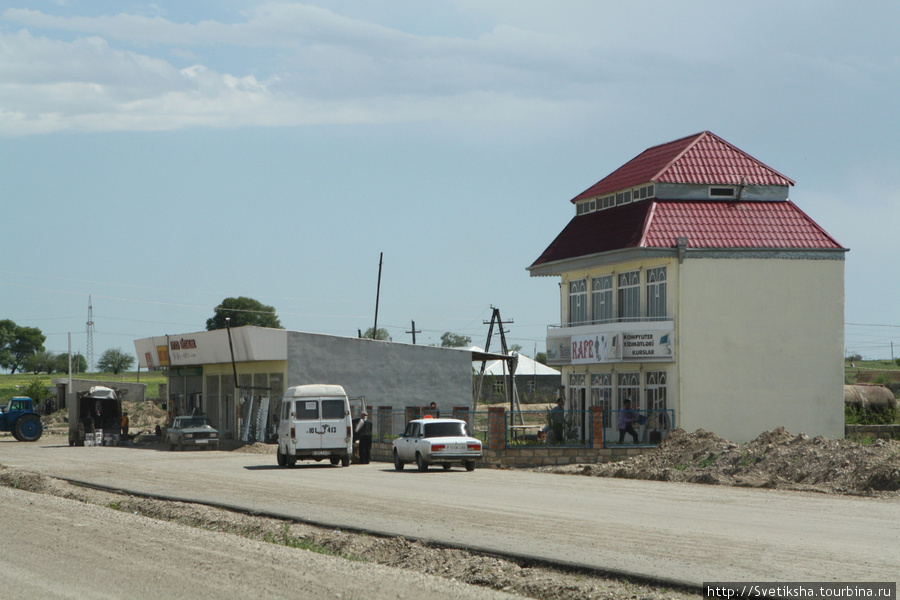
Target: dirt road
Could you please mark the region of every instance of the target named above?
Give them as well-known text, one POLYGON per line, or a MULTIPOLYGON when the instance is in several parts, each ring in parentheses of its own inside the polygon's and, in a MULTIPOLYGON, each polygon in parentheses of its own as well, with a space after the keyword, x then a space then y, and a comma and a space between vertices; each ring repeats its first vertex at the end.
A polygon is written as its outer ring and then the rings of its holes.
POLYGON ((45 495, 0 487, 0 518, 4 524, 0 561, 3 566, 3 597, 21 599, 90 598, 216 598, 222 600, 256 598, 346 598, 405 599, 436 598, 454 600, 515 598, 509 595, 432 576, 310 552, 299 552, 281 545, 255 542, 239 536, 211 532, 45 495))
POLYGON ((707 581, 896 581, 900 546, 900 522, 896 518, 899 501, 888 499, 824 496, 815 494, 612 479, 588 478, 504 470, 395 472, 390 465, 379 463, 342 469, 314 463, 291 470, 276 468, 273 456, 216 452, 175 453, 131 448, 74 448, 42 440, 35 444, 0 441, 0 463, 143 494, 217 504, 339 527, 396 535, 586 567, 612 573, 631 573, 658 580, 698 586, 707 581))

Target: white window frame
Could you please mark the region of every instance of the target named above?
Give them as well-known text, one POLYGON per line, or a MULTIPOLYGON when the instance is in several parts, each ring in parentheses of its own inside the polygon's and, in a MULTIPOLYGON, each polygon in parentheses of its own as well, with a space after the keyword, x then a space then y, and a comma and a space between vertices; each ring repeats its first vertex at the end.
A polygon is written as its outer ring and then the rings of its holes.
POLYGON ((569 326, 574 326, 589 324, 587 308, 588 301, 587 288, 587 279, 569 280, 569 285, 568 304, 569 308, 568 321, 569 326))
POLYGON ((647 269, 645 274, 646 284, 646 292, 647 316, 648 320, 663 320, 667 318, 667 275, 666 266, 651 268, 647 269))
POLYGON ((614 279, 612 274, 592 278, 591 306, 592 320, 593 324, 598 324, 614 322, 615 318, 614 305, 614 279))
POLYGON ((617 292, 616 296, 617 300, 616 314, 619 322, 631 322, 640 320, 641 314, 640 289, 640 270, 636 270, 623 273, 619 273, 617 277, 617 292))

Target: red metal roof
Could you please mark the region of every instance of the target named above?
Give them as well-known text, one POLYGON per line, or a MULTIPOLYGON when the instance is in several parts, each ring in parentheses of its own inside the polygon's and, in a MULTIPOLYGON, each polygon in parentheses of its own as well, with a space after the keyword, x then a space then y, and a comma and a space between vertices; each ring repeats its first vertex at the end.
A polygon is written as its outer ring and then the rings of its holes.
POLYGON ((756 249, 845 250, 842 246, 791 201, 766 202, 750 201, 730 202, 663 200, 636 202, 575 217, 531 266, 535 267, 543 264, 627 248, 675 248, 679 237, 688 237, 688 248, 721 249, 756 249))
POLYGON ((794 185, 793 181, 752 157, 709 131, 700 133, 650 148, 574 198, 573 202, 652 182, 660 183, 707 184, 736 185, 743 183, 749 185, 774 185, 787 186, 794 185))

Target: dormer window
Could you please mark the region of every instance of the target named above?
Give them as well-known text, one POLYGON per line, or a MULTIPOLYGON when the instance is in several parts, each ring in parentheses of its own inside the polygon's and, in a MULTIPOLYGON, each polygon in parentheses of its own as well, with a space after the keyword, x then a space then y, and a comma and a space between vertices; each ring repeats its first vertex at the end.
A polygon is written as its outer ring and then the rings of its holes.
POLYGON ((732 186, 711 186, 709 189, 709 197, 715 199, 732 199, 736 198, 736 188, 732 186))

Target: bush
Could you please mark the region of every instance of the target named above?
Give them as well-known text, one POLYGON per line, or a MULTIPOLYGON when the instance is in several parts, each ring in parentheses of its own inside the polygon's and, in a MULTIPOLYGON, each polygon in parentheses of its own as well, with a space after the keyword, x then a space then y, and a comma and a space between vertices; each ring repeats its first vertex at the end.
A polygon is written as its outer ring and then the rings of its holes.
POLYGON ((898 411, 896 408, 872 409, 849 404, 845 404, 845 424, 850 425, 885 425, 894 424, 898 419, 898 411))
POLYGON ((37 410, 44 400, 50 397, 51 393, 48 391, 46 381, 38 377, 34 377, 24 389, 24 395, 30 398, 34 401, 35 409, 37 410))

